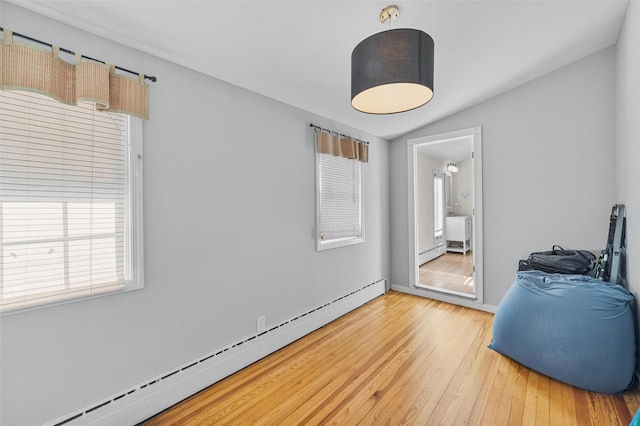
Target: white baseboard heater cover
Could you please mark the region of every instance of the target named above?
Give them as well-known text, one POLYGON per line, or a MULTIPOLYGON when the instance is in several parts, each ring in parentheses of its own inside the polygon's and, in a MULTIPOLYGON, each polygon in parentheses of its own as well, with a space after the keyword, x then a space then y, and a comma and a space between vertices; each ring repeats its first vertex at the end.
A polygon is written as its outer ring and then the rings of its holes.
POLYGON ((265 331, 213 352, 192 362, 176 368, 162 375, 128 389, 89 407, 46 424, 46 426, 109 425, 134 425, 160 412, 306 335, 312 332, 386 292, 386 280, 379 280, 273 327, 265 331))
POLYGON ((441 243, 436 246, 422 252, 418 254, 418 265, 421 265, 434 259, 446 253, 446 249, 444 243, 441 243))

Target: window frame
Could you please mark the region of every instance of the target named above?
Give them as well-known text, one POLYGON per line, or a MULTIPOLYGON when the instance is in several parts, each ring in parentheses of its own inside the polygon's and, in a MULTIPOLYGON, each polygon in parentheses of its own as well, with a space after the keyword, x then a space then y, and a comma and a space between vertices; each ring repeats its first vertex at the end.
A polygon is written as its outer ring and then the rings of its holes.
POLYGON ((316 151, 315 155, 316 171, 315 181, 316 193, 316 251, 322 251, 347 246, 363 243, 365 242, 365 214, 364 179, 365 169, 362 162, 358 160, 348 160, 342 157, 319 153, 316 151), (321 228, 322 219, 321 204, 321 163, 320 165, 321 156, 325 156, 333 158, 337 161, 343 160, 356 162, 359 169, 359 190, 360 194, 359 199, 360 204, 359 209, 360 231, 359 235, 345 238, 336 238, 324 241, 321 228))
MULTIPOLYGON (((125 247, 123 252, 125 269, 124 282, 120 288, 105 287, 91 290, 96 292, 90 294, 56 293, 44 297, 38 302, 30 301, 21 306, 10 307, 0 310, 0 317, 28 311, 116 294, 144 288, 143 201, 143 120, 129 115, 126 116, 128 131, 127 151, 125 167, 126 172, 125 183, 126 210, 124 228, 125 247)), ((69 108, 68 104, 63 106, 69 108)))
POLYGON ((125 281, 125 288, 115 293, 129 291, 144 288, 144 234, 143 211, 143 119, 129 115, 129 143, 130 153, 127 157, 127 197, 129 204, 129 215, 126 224, 128 230, 125 234, 125 239, 130 255, 125 257, 125 265, 130 274, 125 281))

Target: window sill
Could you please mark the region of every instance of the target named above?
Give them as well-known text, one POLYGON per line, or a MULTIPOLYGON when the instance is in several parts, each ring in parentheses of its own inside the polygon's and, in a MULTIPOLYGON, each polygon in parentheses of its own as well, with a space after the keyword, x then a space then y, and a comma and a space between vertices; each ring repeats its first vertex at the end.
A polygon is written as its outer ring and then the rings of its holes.
POLYGON ((48 307, 58 305, 76 302, 108 295, 117 294, 144 288, 143 282, 137 283, 129 283, 128 285, 120 284, 107 285, 91 289, 86 287, 67 292, 48 295, 44 295, 40 298, 21 301, 17 298, 13 300, 9 299, 2 300, 0 307, 0 316, 9 315, 48 307))
POLYGON ((357 244, 364 243, 365 240, 363 236, 361 237, 351 237, 347 238, 335 239, 327 241, 317 240, 317 251, 322 251, 340 247, 352 245, 357 244))

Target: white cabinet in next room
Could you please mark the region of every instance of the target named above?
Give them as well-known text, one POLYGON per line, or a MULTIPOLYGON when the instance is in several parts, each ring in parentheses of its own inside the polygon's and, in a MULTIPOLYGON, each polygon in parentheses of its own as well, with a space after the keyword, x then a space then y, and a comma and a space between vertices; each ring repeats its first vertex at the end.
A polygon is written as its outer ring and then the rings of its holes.
POLYGON ((472 221, 472 216, 447 216, 445 219, 445 227, 446 249, 449 252, 456 252, 465 254, 471 249, 472 221))

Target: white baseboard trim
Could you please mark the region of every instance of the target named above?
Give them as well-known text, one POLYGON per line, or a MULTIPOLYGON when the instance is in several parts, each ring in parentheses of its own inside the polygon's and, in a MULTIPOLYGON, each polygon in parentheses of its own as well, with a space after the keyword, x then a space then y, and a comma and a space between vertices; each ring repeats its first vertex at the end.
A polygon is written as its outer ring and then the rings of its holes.
POLYGON ((464 297, 458 297, 435 291, 423 288, 412 288, 400 285, 392 284, 390 289, 405 293, 428 298, 448 303, 454 304, 479 310, 492 313, 496 313, 497 306, 479 303, 464 297))
POLYGON ((418 254, 418 265, 421 265, 434 259, 446 253, 446 249, 444 243, 441 243, 436 246, 422 252, 418 254))
POLYGON ((190 396, 312 332, 386 292, 386 280, 382 279, 352 292, 273 327, 266 331, 249 337, 234 344, 213 352, 188 364, 175 368, 162 375, 123 391, 84 409, 48 423, 45 425, 134 425, 166 409, 190 396))

